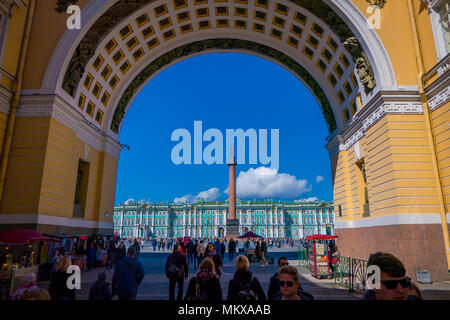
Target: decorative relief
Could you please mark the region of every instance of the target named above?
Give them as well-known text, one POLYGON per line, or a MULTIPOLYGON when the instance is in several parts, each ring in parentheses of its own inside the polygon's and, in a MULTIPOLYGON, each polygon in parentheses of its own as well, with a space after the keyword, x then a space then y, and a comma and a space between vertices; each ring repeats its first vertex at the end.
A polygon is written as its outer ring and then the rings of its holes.
POLYGON ((445 73, 450 69, 450 55, 443 65, 439 67, 437 72, 439 77, 443 75, 445 73))
POLYGON ((450 86, 449 86, 442 91, 429 100, 429 107, 430 111, 432 111, 443 105, 449 101, 450 99, 450 86))
POLYGON ((57 4, 56 2, 57 7, 54 9, 59 13, 66 12, 69 5, 76 5, 78 2, 78 0, 57 0, 57 4))
POLYGON ((0 112, 4 114, 8 115, 10 111, 10 104, 6 102, 2 101, 0 101, 0 112))
POLYGON ((421 103, 416 103, 406 102, 404 103, 385 103, 379 107, 366 118, 362 122, 362 127, 358 131, 345 141, 345 143, 340 145, 339 151, 347 150, 357 142, 364 136, 366 131, 371 127, 378 121, 387 114, 423 114, 423 107, 421 103))

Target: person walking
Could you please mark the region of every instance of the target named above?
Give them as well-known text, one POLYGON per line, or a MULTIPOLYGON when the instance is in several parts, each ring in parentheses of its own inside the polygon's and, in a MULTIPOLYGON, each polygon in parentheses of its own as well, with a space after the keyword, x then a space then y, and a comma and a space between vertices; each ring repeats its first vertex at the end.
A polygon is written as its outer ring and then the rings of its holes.
POLYGON ((191 240, 187 243, 186 248, 187 260, 188 264, 193 264, 193 257, 194 257, 193 253, 193 249, 194 243, 192 239, 189 239, 191 240))
POLYGON ((68 257, 64 256, 58 262, 57 267, 57 271, 52 274, 50 283, 49 288, 49 293, 52 300, 56 300, 60 301, 65 300, 76 300, 76 295, 75 288, 69 289, 67 285, 67 281, 70 276, 67 272, 68 267, 72 264, 68 257))
POLYGON ((89 271, 95 267, 95 259, 96 261, 95 253, 94 244, 91 243, 87 251, 87 270, 89 271))
POLYGON ((222 291, 219 278, 217 276, 214 271, 215 267, 213 260, 209 258, 205 258, 199 265, 199 270, 194 277, 192 277, 188 285, 188 286, 185 298, 186 301, 191 300, 201 300, 213 302, 218 302, 222 300, 222 291))
POLYGON ((236 250, 236 242, 232 239, 234 238, 231 238, 229 243, 228 245, 229 261, 232 261, 234 257, 234 254, 236 250))
POLYGON ((215 270, 214 270, 219 279, 222 273, 222 269, 223 263, 219 253, 217 253, 216 249, 213 243, 208 243, 206 250, 205 257, 207 258, 211 258, 213 261, 215 266, 215 270))
POLYGON ((92 286, 90 289, 89 294, 89 300, 91 300, 106 301, 111 300, 112 295, 110 290, 109 285, 106 281, 106 275, 103 271, 98 274, 98 278, 97 280, 92 286))
POLYGON ((255 250, 255 262, 259 262, 261 259, 261 245, 259 239, 256 243, 255 250))
POLYGON ((218 254, 219 253, 220 255, 221 249, 221 244, 218 238, 217 237, 214 243, 215 248, 218 254))
POLYGON ((206 251, 206 247, 203 240, 201 240, 199 244, 197 250, 197 252, 198 266, 204 258, 205 256, 206 251))
POLYGON ((230 280, 228 288, 228 295, 227 300, 232 301, 266 301, 266 296, 259 281, 256 277, 253 277, 253 275, 249 268, 250 263, 246 256, 242 255, 239 255, 236 260, 235 264, 236 266, 236 270, 233 279, 230 280))
POLYGON ((103 266, 103 247, 100 243, 97 247, 96 254, 96 262, 95 266, 98 268, 103 266))
POLYGON ((135 300, 137 294, 138 288, 144 277, 145 273, 142 263, 137 259, 136 253, 136 249, 133 245, 127 249, 127 255, 122 259, 118 261, 115 267, 112 284, 112 293, 114 297, 117 293, 119 300, 135 300))
POLYGON ((169 255, 166 261, 165 269, 166 275, 169 280, 169 300, 172 301, 174 300, 175 285, 178 284, 178 289, 177 300, 180 301, 182 300, 183 291, 184 283, 188 276, 188 264, 185 255, 181 254, 179 244, 175 244, 174 249, 174 253, 169 255))
POLYGON ((133 245, 136 249, 136 256, 138 257, 140 253, 141 247, 138 240, 136 239, 135 238, 133 245))
POLYGON ((224 255, 226 250, 226 245, 224 241, 224 240, 221 241, 220 252, 221 257, 222 261, 224 259, 224 255))
POLYGON ((115 243, 112 239, 109 243, 109 245, 107 251, 107 261, 106 270, 108 271, 112 271, 114 265, 115 259, 116 261, 115 252, 116 252, 115 243))
POLYGON ((193 260, 194 270, 197 270, 198 264, 198 240, 196 239, 194 243, 192 248, 193 260))
POLYGON ((115 254, 115 261, 117 262, 122 260, 126 255, 126 249, 124 244, 123 241, 122 241, 116 249, 115 254))
POLYGON ((263 263, 263 267, 267 266, 268 264, 266 259, 268 252, 268 247, 266 242, 265 239, 263 239, 261 245, 261 249, 260 253, 261 255, 261 259, 263 263))

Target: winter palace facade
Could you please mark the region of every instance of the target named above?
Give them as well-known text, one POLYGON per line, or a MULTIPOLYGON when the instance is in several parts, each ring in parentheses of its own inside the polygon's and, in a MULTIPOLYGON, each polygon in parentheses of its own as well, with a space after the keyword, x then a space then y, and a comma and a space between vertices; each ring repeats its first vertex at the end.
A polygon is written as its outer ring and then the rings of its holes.
MULTIPOLYGON (((146 202, 132 202, 128 201, 114 208, 114 231, 122 238, 152 237, 167 238, 190 236, 196 238, 226 237, 226 219, 228 207, 228 202, 198 202, 194 204, 167 203, 153 204, 146 202)), ((267 238, 289 238, 298 239, 314 234, 334 234, 334 212, 332 203, 322 202, 298 202, 288 203, 268 201, 238 201, 236 211, 240 224, 239 228, 240 234, 250 231, 267 238)))

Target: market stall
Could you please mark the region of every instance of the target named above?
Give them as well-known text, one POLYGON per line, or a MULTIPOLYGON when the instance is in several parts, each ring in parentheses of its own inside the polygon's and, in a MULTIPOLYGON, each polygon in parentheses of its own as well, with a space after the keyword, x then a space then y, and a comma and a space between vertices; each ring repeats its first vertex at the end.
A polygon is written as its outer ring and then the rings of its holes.
POLYGON ((337 238, 337 236, 323 235, 318 234, 306 237, 308 254, 308 263, 309 269, 312 275, 318 279, 323 278, 331 278, 331 271, 329 267, 329 242, 337 238))
POLYGON ((34 230, 26 229, 14 229, 0 234, 0 263, 1 267, 0 276, 0 286, 2 287, 3 295, 0 299, 6 299, 13 294, 18 287, 24 283, 25 276, 30 273, 35 273, 38 280, 39 265, 48 252, 48 243, 58 242, 58 240, 41 234, 34 230))
POLYGON ((45 234, 47 236, 58 239, 60 242, 58 247, 52 247, 49 256, 48 263, 54 261, 57 256, 62 255, 69 257, 73 265, 77 265, 83 272, 87 267, 87 251, 89 243, 93 241, 92 236, 91 238, 86 234, 45 234))

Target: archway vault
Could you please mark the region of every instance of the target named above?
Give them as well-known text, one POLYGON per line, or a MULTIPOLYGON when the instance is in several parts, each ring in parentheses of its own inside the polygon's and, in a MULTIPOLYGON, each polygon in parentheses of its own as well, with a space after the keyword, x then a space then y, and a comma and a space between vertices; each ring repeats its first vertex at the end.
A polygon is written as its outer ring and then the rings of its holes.
POLYGON ((340 132, 352 122, 352 118, 363 106, 368 95, 376 91, 378 76, 372 67, 370 55, 366 54, 360 41, 353 33, 350 25, 346 22, 324 1, 282 0, 278 1, 258 0, 210 1, 206 0, 142 1, 129 1, 119 0, 109 7, 103 7, 101 16, 92 22, 90 28, 72 48, 58 78, 58 86, 67 100, 71 101, 90 123, 117 140, 121 123, 130 103, 145 83, 166 67, 190 56, 204 53, 234 51, 254 54, 279 64, 297 76, 311 91, 319 103, 331 135, 340 132))

